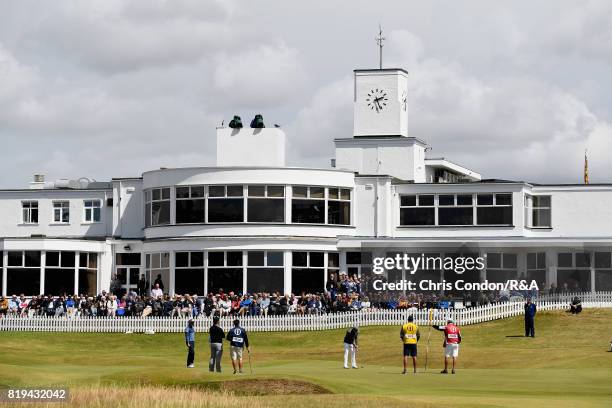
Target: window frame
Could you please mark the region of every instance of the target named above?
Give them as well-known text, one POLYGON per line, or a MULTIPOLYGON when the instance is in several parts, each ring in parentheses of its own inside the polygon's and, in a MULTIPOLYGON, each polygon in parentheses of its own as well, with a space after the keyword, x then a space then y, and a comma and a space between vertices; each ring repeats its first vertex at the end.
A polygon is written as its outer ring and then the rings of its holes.
POLYGON ((52 200, 52 216, 51 220, 52 220, 51 224, 55 224, 66 225, 70 224, 70 200, 52 200), (60 221, 56 221, 56 211, 59 210, 58 213, 60 221), (62 221, 65 213, 67 216, 67 221, 62 221), (60 205, 59 207, 56 205, 60 205))
POLYGON ((102 222, 102 199, 83 199, 83 223, 88 224, 94 224, 102 222), (91 211, 91 218, 89 221, 87 218, 87 210, 91 211), (97 207, 98 211, 98 220, 95 219, 95 210, 97 207), (91 203, 92 205, 88 207, 87 203, 91 203), (96 208, 95 203, 99 204, 96 208))
POLYGON ((244 206, 245 212, 244 223, 253 224, 286 224, 286 212, 287 190, 285 185, 269 184, 247 184, 245 186, 246 194, 244 194, 245 201, 244 206), (249 199, 266 200, 276 200, 284 202, 283 203, 282 221, 249 221, 249 199), (264 187, 264 195, 262 196, 250 195, 250 187, 264 187), (282 188, 282 196, 271 196, 269 192, 269 187, 278 187, 282 188))
POLYGON ((514 227, 514 213, 512 223, 494 224, 480 224, 478 221, 478 208, 496 208, 501 207, 514 208, 513 192, 476 192, 468 193, 455 192, 451 193, 423 193, 399 194, 399 207, 398 228, 443 228, 447 227, 451 228, 490 227, 514 227), (402 217, 401 214, 402 209, 409 209, 412 208, 434 208, 434 220, 433 224, 401 224, 402 217), (439 210, 441 209, 458 208, 472 208, 472 224, 440 224, 440 217, 439 210), (492 195, 492 204, 478 204, 478 195, 492 195), (510 204, 497 204, 497 195, 510 195, 510 204), (448 204, 440 205, 440 196, 453 196, 453 204, 448 204), (459 196, 471 196, 471 204, 458 204, 459 200, 459 196), (433 204, 421 204, 421 197, 433 196, 433 204), (414 197, 414 205, 410 204, 402 204, 402 197, 414 197))
POLYGON ((144 197, 145 209, 144 213, 145 221, 145 228, 161 226, 165 226, 172 225, 172 187, 168 186, 157 187, 148 189, 144 191, 144 197), (153 203, 159 203, 168 201, 170 206, 169 211, 169 218, 167 223, 153 223, 153 203), (153 196, 154 191, 159 191, 159 198, 155 199, 153 196), (168 198, 164 198, 164 190, 168 189, 168 198), (147 210, 147 205, 149 207, 147 210))
POLYGON ((40 213, 39 208, 39 204, 38 200, 21 200, 21 224, 28 225, 39 225, 39 219, 40 213), (32 221, 32 215, 35 210, 36 214, 36 222, 32 221), (26 205, 30 205, 27 208, 26 205), (35 207, 32 206, 35 204, 35 207), (27 213, 27 218, 26 216, 27 213))
POLYGON ((524 224, 526 228, 533 229, 553 229, 552 206, 552 194, 535 194, 525 193, 524 198, 524 224), (549 216, 550 221, 548 226, 536 225, 538 226, 533 225, 533 215, 534 211, 541 211, 544 210, 548 210, 549 216), (549 206, 540 206, 534 207, 533 204, 534 202, 533 197, 549 197, 549 206))
POLYGON ((208 185, 199 185, 178 185, 174 186, 174 199, 175 203, 174 208, 174 225, 194 225, 205 223, 207 223, 208 217, 208 185), (194 201, 196 200, 202 200, 204 203, 204 220, 201 222, 178 222, 178 207, 177 203, 180 201, 194 201), (185 188, 189 189, 189 197, 185 198, 185 197, 178 198, 178 189, 185 188), (193 197, 192 190, 195 188, 203 188, 203 193, 202 197, 193 197))
POLYGON ((247 216, 245 186, 244 184, 213 184, 207 185, 206 192, 206 208, 205 223, 216 224, 244 224, 247 216), (210 221, 210 200, 221 200, 223 199, 236 199, 234 200, 242 199, 242 221, 210 221), (211 198, 210 191, 211 187, 224 187, 224 196, 212 196, 211 198), (239 196, 232 195, 228 195, 228 187, 237 187, 239 186, 242 190, 242 194, 239 196))

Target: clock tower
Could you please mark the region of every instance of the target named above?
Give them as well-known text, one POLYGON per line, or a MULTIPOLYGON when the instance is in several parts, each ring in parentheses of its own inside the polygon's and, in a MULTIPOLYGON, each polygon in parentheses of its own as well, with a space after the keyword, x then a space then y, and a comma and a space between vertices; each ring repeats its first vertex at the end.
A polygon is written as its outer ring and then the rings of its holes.
POLYGON ((408 137, 407 91, 407 71, 399 68, 385 68, 383 69, 363 69, 354 71, 354 137, 408 137))
POLYGON ((336 153, 335 164, 337 168, 350 170, 362 175, 391 177, 416 183, 425 182, 425 153, 426 143, 422 140, 408 135, 407 90, 407 71, 399 68, 384 68, 380 69, 354 70, 354 126, 353 137, 335 139, 336 153))

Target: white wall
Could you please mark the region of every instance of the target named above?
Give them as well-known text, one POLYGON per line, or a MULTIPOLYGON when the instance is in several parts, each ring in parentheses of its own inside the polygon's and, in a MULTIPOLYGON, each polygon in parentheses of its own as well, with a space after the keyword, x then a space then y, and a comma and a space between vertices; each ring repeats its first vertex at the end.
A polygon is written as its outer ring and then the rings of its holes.
POLYGON ((112 208, 106 206, 106 199, 112 196, 112 191, 96 190, 16 190, 14 191, 0 191, 0 237, 29 237, 33 234, 51 237, 104 237, 110 233, 112 224, 112 208), (101 221, 97 223, 88 223, 84 222, 83 200, 101 199, 101 221), (53 201, 70 201, 70 224, 58 224, 53 222, 53 201), (22 201, 38 201, 38 225, 22 224, 22 201))
POLYGON ((612 237, 612 186, 596 186, 583 185, 567 187, 535 187, 531 189, 526 189, 526 193, 547 195, 551 195, 552 217, 552 229, 546 230, 527 229, 525 235, 535 237, 612 237))
POLYGON ((356 70, 354 76, 354 136, 408 136, 408 115, 401 100, 407 91, 407 72, 397 69, 385 69, 381 70, 356 70), (387 99, 386 104, 380 112, 368 106, 367 96, 377 89, 385 93, 387 99))
POLYGON ((425 182, 424 148, 424 144, 417 139, 411 138, 354 138, 352 139, 336 139, 336 168, 350 170, 363 175, 389 175, 406 181, 425 182))
POLYGON ((217 128, 217 166, 221 167, 230 166, 274 166, 281 167, 286 165, 286 137, 283 131, 278 128, 249 128, 245 127, 240 129, 222 128, 217 128))
POLYGON ((113 193, 115 198, 114 202, 113 231, 112 236, 120 238, 139 238, 144 236, 144 205, 143 198, 142 179, 122 179, 113 181, 113 193))

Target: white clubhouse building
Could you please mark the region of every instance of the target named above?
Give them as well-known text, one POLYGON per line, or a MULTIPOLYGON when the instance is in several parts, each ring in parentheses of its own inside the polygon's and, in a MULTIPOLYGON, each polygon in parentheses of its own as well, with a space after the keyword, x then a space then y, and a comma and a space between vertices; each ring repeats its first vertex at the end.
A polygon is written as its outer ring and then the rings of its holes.
MULTIPOLYGON (((137 178, 116 178, 108 182, 95 182, 85 179, 50 182, 38 175, 27 189, 0 189, 0 278, 2 295, 26 294, 98 293, 108 289, 115 273, 124 289, 135 288, 141 275, 150 283, 160 274, 166 292, 203 294, 223 288, 227 292, 282 292, 323 291, 330 273, 360 274, 371 269, 372 258, 396 253, 427 254, 486 254, 486 269, 478 272, 475 280, 503 281, 511 277, 525 277, 552 286, 597 290, 612 290, 612 185, 547 185, 482 178, 481 174, 442 158, 428 158, 426 143, 408 134, 407 72, 401 69, 356 70, 354 74, 354 134, 334 141, 337 153, 330 169, 287 167, 285 158, 286 138, 281 128, 230 127, 217 129, 217 167, 165 168, 146 172, 137 178)), ((442 271, 425 271, 427 278, 453 280, 442 271)), ((394 270, 395 279, 406 275, 404 270, 394 270)))

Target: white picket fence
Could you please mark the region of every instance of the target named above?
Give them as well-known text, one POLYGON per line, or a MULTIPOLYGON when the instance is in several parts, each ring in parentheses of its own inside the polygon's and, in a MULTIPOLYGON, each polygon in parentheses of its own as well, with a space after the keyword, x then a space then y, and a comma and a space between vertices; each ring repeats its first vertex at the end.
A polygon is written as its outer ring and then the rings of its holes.
MULTIPOLYGON (((459 309, 404 309, 400 310, 372 309, 343 313, 334 313, 318 315, 250 316, 239 317, 241 324, 246 330, 256 332, 291 331, 313 331, 339 329, 356 325, 361 327, 366 326, 400 325, 406 322, 409 315, 413 315, 417 324, 423 325, 432 324, 443 324, 451 317, 458 325, 469 325, 521 315, 524 311, 524 303, 516 301, 459 309)), ((169 332, 174 333, 184 331, 187 319, 164 317, 75 317, 71 318, 38 316, 33 317, 5 316, 0 318, 0 331, 84 332, 169 332)), ((580 296, 583 308, 612 308, 612 292, 594 292, 578 294, 566 294, 553 300, 542 297, 536 300, 538 310, 567 310, 572 296, 580 296)), ((196 318, 196 328, 201 331, 207 331, 211 321, 210 317, 196 318)), ((225 331, 232 326, 233 317, 222 317, 221 326, 225 331)))

